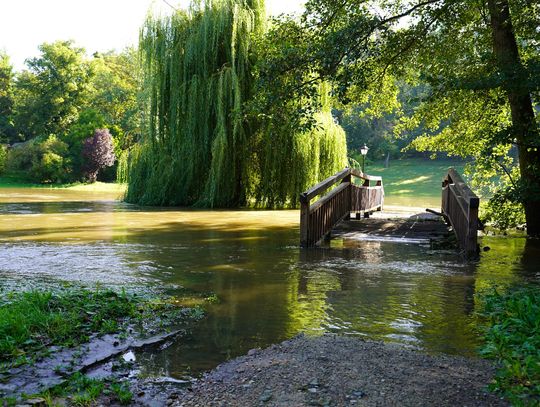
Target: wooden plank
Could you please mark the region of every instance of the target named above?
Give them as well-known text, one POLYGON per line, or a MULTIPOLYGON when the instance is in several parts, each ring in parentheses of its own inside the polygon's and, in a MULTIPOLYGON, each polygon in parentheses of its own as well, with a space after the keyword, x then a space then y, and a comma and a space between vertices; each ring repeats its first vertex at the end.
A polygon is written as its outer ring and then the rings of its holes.
POLYGON ((459 190, 457 188, 454 184, 449 184, 449 188, 450 192, 451 193, 461 209, 462 215, 464 217, 468 220, 469 206, 467 201, 464 197, 459 194, 459 190))
POLYGON ((309 228, 310 224, 309 219, 309 201, 307 202, 301 202, 300 215, 300 243, 302 247, 309 247, 309 228))
POLYGON ((340 181, 344 178, 349 175, 351 170, 348 168, 343 169, 343 170, 332 176, 327 178, 308 190, 300 194, 300 202, 306 202, 310 200, 316 196, 319 195, 336 183, 340 181))

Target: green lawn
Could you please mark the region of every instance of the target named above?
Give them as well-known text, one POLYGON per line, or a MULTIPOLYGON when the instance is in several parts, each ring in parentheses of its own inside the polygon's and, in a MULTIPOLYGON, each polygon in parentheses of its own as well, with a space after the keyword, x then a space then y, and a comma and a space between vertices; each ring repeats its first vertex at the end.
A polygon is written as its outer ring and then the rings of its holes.
POLYGON ((383 177, 383 182, 385 193, 385 204, 391 205, 415 206, 436 208, 440 207, 441 195, 441 185, 442 179, 450 167, 454 167, 458 172, 462 173, 466 162, 454 160, 403 159, 401 160, 391 160, 388 168, 384 168, 384 162, 376 162, 366 166, 365 172, 371 175, 379 175, 383 177))
MULTIPOLYGON (((370 175, 382 175, 385 192, 385 205, 394 205, 439 208, 441 197, 441 181, 449 167, 454 167, 462 174, 465 163, 461 161, 451 160, 404 159, 400 160, 391 160, 388 168, 384 168, 384 162, 369 163, 364 170, 370 175)), ((100 192, 111 192, 122 194, 125 190, 125 184, 95 182, 94 184, 32 184, 25 180, 23 174, 5 174, 0 177, 0 188, 5 187, 9 188, 24 187, 47 188, 59 188, 77 191, 100 192)))
POLYGON ((0 176, 0 188, 33 188, 66 189, 76 191, 101 192, 112 192, 121 194, 121 193, 125 192, 126 184, 97 182, 90 184, 79 183, 61 184, 40 184, 29 181, 27 177, 20 173, 5 173, 0 176))

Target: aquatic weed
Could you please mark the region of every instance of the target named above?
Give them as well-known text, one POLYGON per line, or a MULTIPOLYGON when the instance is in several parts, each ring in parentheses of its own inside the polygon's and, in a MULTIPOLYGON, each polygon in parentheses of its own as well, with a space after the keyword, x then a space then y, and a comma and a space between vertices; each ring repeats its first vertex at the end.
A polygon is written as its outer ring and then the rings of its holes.
POLYGON ((133 395, 129 388, 129 386, 125 383, 112 383, 110 386, 111 391, 113 392, 118 400, 122 405, 126 405, 130 404, 133 398, 133 395))

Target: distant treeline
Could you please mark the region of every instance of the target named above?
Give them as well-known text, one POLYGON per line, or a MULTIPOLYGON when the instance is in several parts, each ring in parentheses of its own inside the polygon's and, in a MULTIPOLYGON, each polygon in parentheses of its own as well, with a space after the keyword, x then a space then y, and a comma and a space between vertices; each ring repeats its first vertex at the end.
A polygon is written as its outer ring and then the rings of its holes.
POLYGON ((6 54, 0 54, 0 145, 0 170, 18 171, 30 181, 55 183, 87 180, 92 182, 98 175, 106 180, 114 180, 116 176, 116 159, 125 159, 125 153, 140 136, 141 107, 138 98, 140 86, 137 52, 131 48, 119 53, 94 54, 91 59, 85 56, 85 50, 77 47, 70 41, 59 41, 52 43, 45 43, 40 46, 41 56, 26 60, 26 69, 15 73, 6 54))

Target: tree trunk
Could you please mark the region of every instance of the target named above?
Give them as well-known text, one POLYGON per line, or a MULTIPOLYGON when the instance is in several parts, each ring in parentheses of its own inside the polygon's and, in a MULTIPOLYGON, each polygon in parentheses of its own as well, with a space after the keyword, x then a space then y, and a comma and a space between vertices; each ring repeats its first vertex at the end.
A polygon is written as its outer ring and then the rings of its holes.
POLYGON ((389 167, 389 164, 390 154, 391 153, 387 152, 386 159, 385 158, 385 163, 384 167, 387 168, 389 167))
POLYGON ((523 199, 526 217, 528 235, 540 236, 540 182, 540 149, 532 146, 538 146, 538 130, 536 126, 533 107, 529 89, 526 82, 525 70, 519 55, 515 34, 513 29, 508 0, 487 0, 490 17, 494 54, 496 58, 498 71, 501 75, 511 111, 512 125, 512 132, 518 146, 520 171, 525 193, 523 199))

